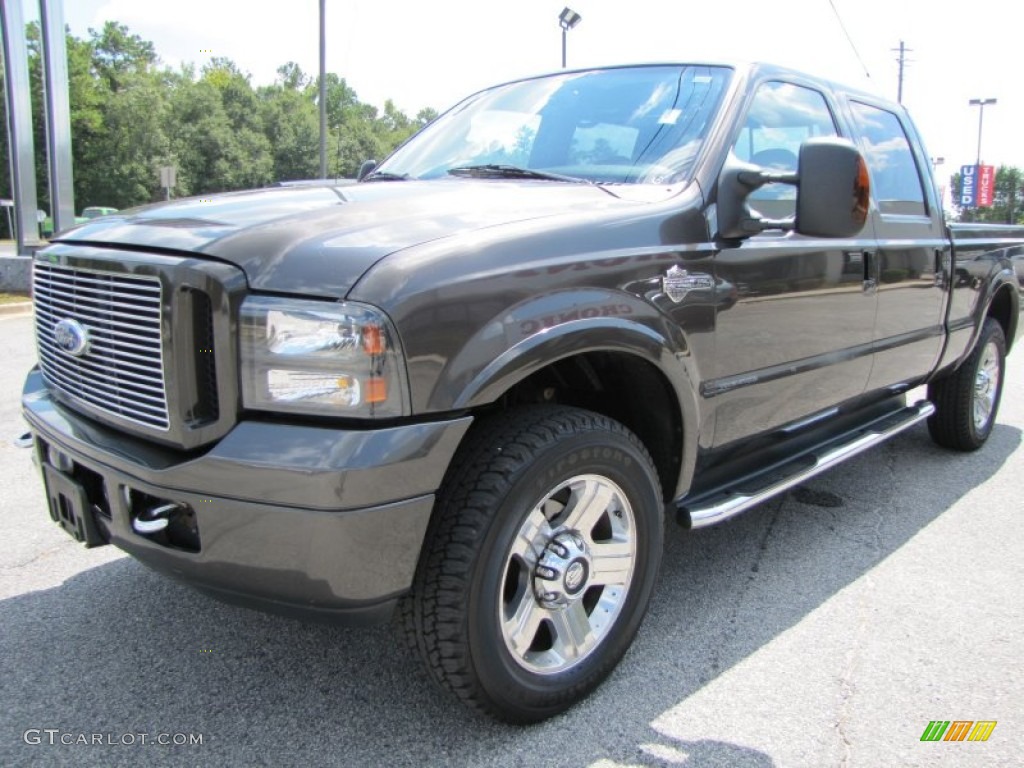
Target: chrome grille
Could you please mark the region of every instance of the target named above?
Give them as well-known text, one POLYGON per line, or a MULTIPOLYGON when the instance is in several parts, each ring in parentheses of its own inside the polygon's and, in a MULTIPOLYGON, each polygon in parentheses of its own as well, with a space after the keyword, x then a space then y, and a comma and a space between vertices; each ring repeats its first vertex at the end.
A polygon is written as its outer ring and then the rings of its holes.
POLYGON ((168 430, 169 423, 161 329, 161 283, 159 278, 67 267, 38 261, 34 265, 33 285, 37 336, 41 369, 50 386, 101 411, 147 427, 168 430), (76 357, 62 349, 55 336, 55 326, 63 320, 74 320, 86 329, 89 341, 85 353, 76 357))

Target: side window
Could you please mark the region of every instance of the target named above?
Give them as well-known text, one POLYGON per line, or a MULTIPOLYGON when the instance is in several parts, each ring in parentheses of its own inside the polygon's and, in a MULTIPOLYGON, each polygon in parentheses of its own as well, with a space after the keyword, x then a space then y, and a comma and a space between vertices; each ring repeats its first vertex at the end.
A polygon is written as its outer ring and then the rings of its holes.
POLYGON ((919 172, 909 141, 897 116, 891 112, 858 102, 850 102, 861 138, 861 142, 871 174, 872 192, 882 213, 926 215, 925 199, 919 172))
MULTIPOLYGON (((732 151, 739 159, 764 167, 780 171, 797 171, 800 144, 808 138, 838 135, 833 117, 822 94, 816 90, 783 82, 773 81, 759 86, 732 151)), ((795 214, 796 189, 790 185, 772 184, 762 188, 751 195, 750 199, 761 213, 771 218, 784 218, 795 214)))

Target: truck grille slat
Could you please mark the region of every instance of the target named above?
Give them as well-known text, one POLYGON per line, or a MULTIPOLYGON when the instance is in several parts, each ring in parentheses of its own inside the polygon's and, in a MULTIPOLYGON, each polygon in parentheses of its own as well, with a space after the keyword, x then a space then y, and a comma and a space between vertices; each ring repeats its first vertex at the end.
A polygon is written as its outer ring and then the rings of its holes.
POLYGON ((34 268, 33 285, 41 371, 53 387, 106 413, 149 427, 165 431, 169 428, 163 347, 161 332, 162 286, 157 277, 109 273, 96 270, 69 267, 37 261, 34 268), (90 346, 82 356, 74 356, 57 345, 54 331, 56 324, 65 319, 76 320, 89 334, 90 346))
POLYGON ((138 411, 145 411, 151 416, 159 415, 162 411, 162 406, 153 398, 137 395, 132 398, 131 411, 118 412, 118 408, 124 400, 124 390, 117 390, 101 387, 81 381, 77 381, 73 376, 58 372, 54 377, 56 381, 67 387, 73 387, 77 397, 126 418, 138 421, 138 411), (150 403, 145 400, 155 401, 150 403))
MULTIPOLYGON (((147 391, 161 399, 163 391, 162 385, 153 382, 151 378, 144 373, 122 370, 121 375, 125 379, 121 382, 121 386, 130 387, 143 391, 147 391)), ((44 349, 40 352, 47 357, 47 361, 57 370, 64 370, 69 373, 74 373, 62 367, 60 356, 49 350, 44 349)), ((107 370, 105 366, 88 363, 84 365, 90 372, 98 377, 107 370)))
MULTIPOLYGON (((134 350, 142 353, 145 360, 150 361, 153 355, 159 354, 160 345, 159 340, 153 340, 128 334, 119 334, 115 337, 104 329, 91 326, 87 323, 82 324, 90 330, 90 349, 102 348, 118 350, 134 350)), ((47 321, 55 325, 61 318, 45 312, 47 321)), ((47 331, 44 326, 41 332, 46 334, 52 338, 53 330, 47 331)))
POLYGON ((43 286, 53 284, 77 286, 100 286, 108 290, 100 291, 105 294, 111 287, 124 288, 153 295, 158 299, 161 292, 159 282, 153 282, 151 278, 94 270, 88 271, 77 269, 70 269, 56 265, 38 264, 41 266, 65 271, 52 272, 39 275, 36 283, 43 286))
POLYGON ((91 342, 90 347, 93 358, 117 358, 137 360, 149 363, 153 354, 157 352, 158 347, 147 347, 126 342, 119 342, 113 345, 109 341, 94 338, 91 342))
MULTIPOLYGON (((97 339, 91 339, 89 347, 88 361, 82 360, 82 364, 103 362, 105 365, 118 364, 128 368, 134 368, 146 373, 148 378, 152 378, 152 356, 160 354, 158 349, 149 350, 133 345, 115 345, 99 343, 97 339), (152 354, 137 354, 141 350, 152 354)), ((47 340, 52 342, 52 332, 47 340)))
POLYGON ((159 320, 159 312, 152 312, 150 307, 127 307, 141 311, 133 312, 117 311, 121 309, 125 309, 127 305, 111 304, 106 306, 96 305, 76 297, 75 301, 62 300, 59 296, 48 292, 40 292, 39 295, 45 296, 54 311, 67 311, 74 312, 81 317, 92 317, 99 318, 112 323, 114 318, 129 321, 126 325, 132 328, 132 323, 153 318, 159 320))
MULTIPOLYGON (((138 328, 133 324, 108 322, 104 324, 109 327, 102 328, 102 333, 106 336, 115 336, 119 338, 127 339, 146 343, 155 347, 159 345, 160 341, 159 336, 148 336, 140 333, 138 328), (132 328, 131 332, 124 330, 120 328, 132 328)), ((38 301, 36 303, 36 311, 37 315, 45 315, 47 319, 54 323, 63 318, 63 316, 39 306, 38 301)))
MULTIPOLYGON (((140 303, 144 305, 151 299, 150 293, 131 293, 114 290, 109 293, 111 303, 130 307, 136 306, 140 303)), ((44 283, 39 286, 39 290, 43 291, 52 292, 58 295, 66 283, 56 282, 52 282, 48 284, 44 283)))

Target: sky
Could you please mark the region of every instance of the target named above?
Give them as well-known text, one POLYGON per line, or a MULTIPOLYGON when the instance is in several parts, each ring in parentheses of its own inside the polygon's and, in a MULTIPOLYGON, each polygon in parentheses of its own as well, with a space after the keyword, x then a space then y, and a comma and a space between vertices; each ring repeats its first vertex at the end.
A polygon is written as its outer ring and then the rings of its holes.
MULTIPOLYGON (((982 154, 985 164, 1024 166, 1024 146, 1018 126, 1024 125, 1024 89, 1018 49, 1022 38, 1016 0, 731 0, 567 0, 583 20, 567 34, 569 67, 660 61, 766 61, 798 69, 896 99, 898 76, 895 48, 903 41, 908 49, 902 99, 920 129, 931 157, 945 159, 936 174, 944 180, 963 164, 973 163, 977 152, 979 108, 968 105, 971 98, 997 98, 999 103, 985 107, 982 154)), ((327 0, 327 70, 343 76, 362 101, 381 106, 388 97, 410 116, 427 106, 441 111, 479 88, 519 77, 556 70, 561 66, 561 31, 557 20, 566 0, 327 0)), ((64 0, 65 19, 77 37, 111 19, 153 43, 163 63, 174 68, 188 61, 200 67, 214 55, 230 58, 258 85, 274 82, 278 66, 293 60, 311 75, 318 71, 318 0, 64 0)), ((36 2, 24 0, 26 17, 31 18, 36 2)))

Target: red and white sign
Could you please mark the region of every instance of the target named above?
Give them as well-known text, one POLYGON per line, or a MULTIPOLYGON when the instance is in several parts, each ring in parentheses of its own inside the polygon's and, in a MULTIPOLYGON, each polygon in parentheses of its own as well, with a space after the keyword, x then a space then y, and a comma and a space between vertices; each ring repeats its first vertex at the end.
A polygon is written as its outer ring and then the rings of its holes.
POLYGON ((990 207, 993 205, 995 186, 996 170, 994 166, 983 165, 978 166, 977 179, 977 188, 976 207, 990 207))

